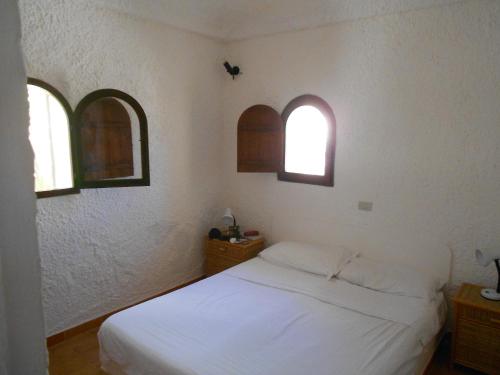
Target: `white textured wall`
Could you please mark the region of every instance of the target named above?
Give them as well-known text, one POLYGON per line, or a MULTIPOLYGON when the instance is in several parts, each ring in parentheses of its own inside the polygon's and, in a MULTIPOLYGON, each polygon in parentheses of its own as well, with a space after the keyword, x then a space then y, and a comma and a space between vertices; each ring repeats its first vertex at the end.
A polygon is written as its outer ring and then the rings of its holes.
POLYGON ((0 375, 38 375, 46 373, 46 356, 41 295, 40 259, 38 250, 35 217, 35 196, 32 188, 34 181, 33 154, 28 142, 28 115, 26 79, 20 45, 21 29, 17 4, 15 0, 0 0, 0 49, 1 53, 0 74, 0 86, 3 91, 0 100, 0 266, 0 375))
MULTIPOLYGON (((226 82, 224 95, 226 195, 241 223, 261 229, 272 241, 276 227, 280 227, 280 236, 299 239, 315 234, 326 237, 340 228, 364 237, 366 242, 391 243, 399 244, 392 252, 419 251, 414 243, 452 249, 452 281, 455 286, 464 281, 495 284, 494 266, 485 270, 474 263, 473 250, 477 247, 500 246, 500 1, 472 0, 453 5, 343 23, 315 30, 282 34, 229 44, 227 51, 229 62, 240 65, 244 74, 236 80, 226 82), (245 108, 258 103, 269 104, 280 112, 291 99, 305 93, 317 94, 330 102, 337 120, 337 146, 334 189, 277 181, 276 174, 236 174, 236 126, 238 117, 245 108), (357 202, 361 200, 374 201, 373 213, 357 211, 357 202)), ((433 258, 429 255, 427 262, 432 265, 433 258)))
POLYGON ((52 334, 191 279, 201 273, 201 238, 222 206, 232 206, 241 224, 260 228, 271 241, 284 237, 301 239, 317 234, 359 233, 367 242, 392 243, 394 254, 418 251, 419 245, 453 250, 453 284, 469 281, 493 284, 493 269, 484 270, 476 265, 471 251, 476 247, 500 246, 500 149, 500 76, 500 5, 497 1, 471 0, 454 5, 341 23, 334 26, 232 43, 226 46, 199 36, 79 2, 56 0, 21 0, 25 55, 29 75, 46 80, 60 89, 73 106, 90 91, 107 87, 125 90, 144 106, 150 126, 151 187, 85 190, 79 195, 38 200, 38 224, 43 273, 43 296, 48 334, 52 334), (319 94, 331 104, 337 118, 338 134, 334 189, 278 182, 274 174, 236 174, 236 122, 241 111, 256 103, 270 104, 280 112, 293 97, 305 93, 319 94), (244 74, 233 82, 224 75, 219 63, 227 57, 231 63, 241 64, 244 74), (358 199, 374 201, 374 211, 368 214, 357 210, 358 199))
POLYGON ((8 375, 7 371, 9 359, 8 343, 7 320, 5 305, 5 295, 3 281, 2 271, 1 256, 0 257, 0 314, 0 375, 8 375))
POLYGON ((220 66, 221 44, 191 33, 179 31, 154 22, 138 19, 108 10, 93 7, 90 2, 54 0, 21 0, 21 12, 23 27, 23 45, 26 57, 28 75, 42 79, 57 87, 68 99, 73 108, 89 92, 103 88, 113 88, 125 91, 138 100, 145 110, 149 124, 151 186, 92 190, 84 190, 78 195, 38 200, 38 227, 43 276, 43 297, 48 335, 55 333, 155 294, 194 278, 202 274, 202 237, 211 226, 214 213, 219 214, 220 177, 222 124, 221 99, 223 71, 220 66))

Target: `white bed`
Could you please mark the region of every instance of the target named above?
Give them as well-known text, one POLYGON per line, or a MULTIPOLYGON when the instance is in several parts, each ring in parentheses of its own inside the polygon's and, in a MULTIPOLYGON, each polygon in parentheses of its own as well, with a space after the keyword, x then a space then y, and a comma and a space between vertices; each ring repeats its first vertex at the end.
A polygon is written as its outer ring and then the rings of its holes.
POLYGON ((330 280, 306 272, 282 267, 257 258, 185 288, 115 314, 104 322, 99 332, 102 367, 108 373, 114 375, 185 375, 189 374, 212 375, 236 374, 241 375, 281 374, 336 375, 410 375, 421 374, 431 356, 446 315, 442 293, 435 302, 426 302, 422 299, 377 292, 336 279, 330 280))

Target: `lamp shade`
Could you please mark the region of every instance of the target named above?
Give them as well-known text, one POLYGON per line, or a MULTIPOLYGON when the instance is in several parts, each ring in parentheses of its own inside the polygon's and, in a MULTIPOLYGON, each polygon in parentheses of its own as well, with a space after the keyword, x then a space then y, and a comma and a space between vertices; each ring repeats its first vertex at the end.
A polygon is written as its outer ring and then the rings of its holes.
POLYGON ((500 248, 496 250, 487 249, 485 250, 477 249, 475 252, 475 256, 477 261, 481 266, 485 267, 487 266, 492 262, 497 259, 500 259, 500 248))
POLYGON ((234 225, 235 221, 235 219, 230 208, 226 208, 223 218, 223 223, 227 226, 229 226, 234 225))

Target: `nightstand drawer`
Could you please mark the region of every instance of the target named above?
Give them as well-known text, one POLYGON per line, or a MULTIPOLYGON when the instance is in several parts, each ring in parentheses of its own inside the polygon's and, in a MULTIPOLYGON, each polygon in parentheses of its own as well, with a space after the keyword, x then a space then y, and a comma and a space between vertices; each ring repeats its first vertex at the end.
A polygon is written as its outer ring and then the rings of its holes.
POLYGON ((205 248, 205 253, 206 257, 205 264, 205 272, 209 276, 234 266, 245 261, 249 260, 258 255, 259 252, 264 249, 264 240, 261 239, 235 244, 226 241, 206 239, 205 248))
MULTIPOLYGON (((456 358, 455 362, 465 366, 477 369, 483 371, 489 371, 495 364, 494 359, 490 353, 485 351, 479 346, 470 346, 458 344, 456 348, 456 358)), ((493 372, 491 374, 497 374, 499 373, 493 372)))
POLYGON ((456 336, 455 361, 460 364, 481 370, 491 374, 500 374, 500 329, 489 326, 466 319, 459 319, 457 326, 456 336))
POLYGON ((207 275, 212 275, 223 271, 236 265, 241 262, 220 256, 212 256, 207 258, 205 263, 206 271, 207 275))
POLYGON ((247 246, 239 245, 235 245, 225 241, 209 241, 206 249, 207 255, 214 256, 222 256, 231 258, 242 261, 247 260, 257 255, 262 248, 261 244, 258 243, 254 244, 248 244, 247 246))
POLYGON ((214 256, 221 256, 230 257, 236 259, 244 259, 244 252, 240 249, 236 249, 231 247, 229 242, 223 241, 209 241, 206 249, 207 255, 214 256))
POLYGON ((500 375, 500 305, 496 302, 485 299, 481 296, 481 286, 470 284, 463 284, 457 294, 453 299, 455 309, 455 324, 453 336, 453 354, 452 361, 481 371, 490 375, 500 375))
POLYGON ((486 336, 489 334, 490 328, 481 324, 479 324, 469 320, 459 319, 457 330, 457 338, 459 338, 461 343, 470 346, 474 346, 478 344, 486 342, 486 336))
POLYGON ((493 327, 500 328, 500 313, 497 312, 480 309, 465 305, 460 305, 458 313, 458 318, 472 321, 493 327))

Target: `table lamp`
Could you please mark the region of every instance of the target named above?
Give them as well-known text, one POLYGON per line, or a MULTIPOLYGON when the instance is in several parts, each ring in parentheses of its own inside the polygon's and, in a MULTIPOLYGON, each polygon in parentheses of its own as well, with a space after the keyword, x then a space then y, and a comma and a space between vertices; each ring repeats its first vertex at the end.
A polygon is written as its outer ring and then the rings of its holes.
POLYGON ((239 239, 241 236, 239 232, 239 227, 236 223, 236 221, 235 217, 232 213, 231 209, 230 208, 226 208, 223 218, 223 222, 227 227, 228 225, 229 236, 234 238, 239 239))
POLYGON ((481 290, 481 295, 485 298, 491 300, 500 301, 500 248, 496 250, 483 250, 477 249, 475 252, 475 256, 477 261, 480 265, 484 267, 488 266, 491 262, 495 262, 498 275, 498 281, 496 290, 491 288, 486 288, 481 290))
POLYGON ((232 213, 232 211, 230 208, 226 208, 223 218, 223 221, 226 226, 236 226, 236 221, 235 217, 232 213))

